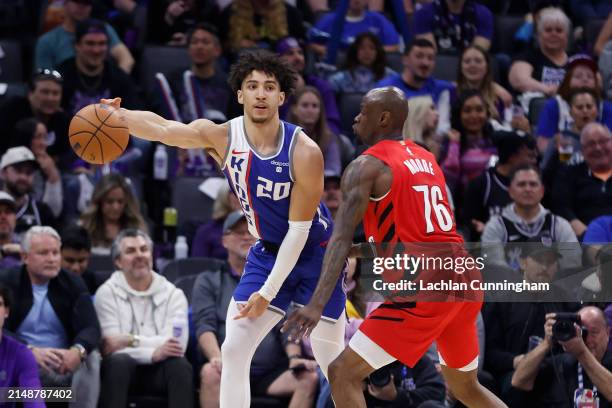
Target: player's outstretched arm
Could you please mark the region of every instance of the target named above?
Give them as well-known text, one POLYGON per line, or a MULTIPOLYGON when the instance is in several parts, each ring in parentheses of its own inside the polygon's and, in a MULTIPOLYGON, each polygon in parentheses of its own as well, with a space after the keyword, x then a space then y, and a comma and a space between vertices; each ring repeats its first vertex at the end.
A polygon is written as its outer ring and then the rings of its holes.
MULTIPOLYGON (((160 142, 171 146, 175 146, 183 148, 198 148, 213 149, 218 152, 221 157, 224 153, 227 140, 227 128, 222 125, 218 125, 211 121, 204 119, 200 119, 188 124, 166 119, 150 111, 143 111, 129 110, 121 108, 121 115, 125 117, 131 134, 139 138, 151 141, 160 142)), ((121 97, 113 99, 102 99, 101 103, 110 105, 120 110, 121 97)))
POLYGON ((292 158, 294 183, 291 191, 289 213, 289 228, 280 246, 275 263, 265 283, 259 291, 251 295, 247 304, 235 318, 256 317, 263 313, 269 304, 275 297, 289 274, 293 270, 306 243, 311 225, 323 192, 323 156, 318 146, 302 132, 299 136, 292 158))
POLYGON ((283 331, 292 330, 291 338, 299 338, 314 328, 318 322, 325 306, 335 287, 346 258, 351 249, 354 232, 356 227, 362 220, 373 192, 376 181, 384 166, 382 162, 370 156, 360 156, 349 165, 342 176, 341 187, 343 195, 343 201, 336 214, 334 230, 325 254, 321 275, 314 293, 308 305, 303 308, 297 310, 288 318, 283 327, 283 331))

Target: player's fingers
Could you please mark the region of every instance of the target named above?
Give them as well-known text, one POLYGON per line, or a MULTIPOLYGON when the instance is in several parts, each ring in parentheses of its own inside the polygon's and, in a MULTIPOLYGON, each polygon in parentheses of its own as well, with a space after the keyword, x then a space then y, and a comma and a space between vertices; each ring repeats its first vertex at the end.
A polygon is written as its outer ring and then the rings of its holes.
POLYGON ((236 320, 247 317, 251 307, 250 305, 245 305, 240 309, 238 314, 234 317, 234 320, 236 320))

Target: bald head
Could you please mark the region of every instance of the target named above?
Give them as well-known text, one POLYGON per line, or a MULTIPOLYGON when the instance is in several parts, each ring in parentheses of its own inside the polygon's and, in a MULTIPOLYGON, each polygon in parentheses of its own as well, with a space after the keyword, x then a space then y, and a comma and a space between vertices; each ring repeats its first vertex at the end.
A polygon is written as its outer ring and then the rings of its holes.
POLYGON ((403 126, 407 116, 408 110, 407 102, 402 91, 394 87, 386 87, 371 90, 363 97, 359 114, 355 117, 353 128, 354 132, 365 145, 374 145, 379 141, 385 139, 401 139, 403 126))
POLYGON ((579 310, 578 314, 580 315, 582 327, 586 328, 587 332, 586 343, 587 347, 599 362, 602 360, 607 348, 609 340, 610 328, 606 319, 606 317, 602 310, 596 307, 588 306, 579 310))
POLYGON ((605 126, 599 123, 590 123, 584 127, 581 133, 580 140, 583 156, 586 163, 591 171, 600 172, 605 172, 612 168, 612 135, 609 129, 605 126))
POLYGON ((402 91, 396 87, 385 87, 383 88, 376 88, 371 90, 365 95, 364 102, 375 104, 379 108, 381 112, 389 112, 390 116, 390 122, 389 127, 395 129, 402 129, 408 113, 408 106, 407 101, 402 91))
POLYGON ((585 140, 593 136, 600 135, 604 135, 609 138, 612 137, 610 130, 604 125, 600 123, 596 122, 591 122, 584 127, 580 135, 580 140, 583 145, 585 140))

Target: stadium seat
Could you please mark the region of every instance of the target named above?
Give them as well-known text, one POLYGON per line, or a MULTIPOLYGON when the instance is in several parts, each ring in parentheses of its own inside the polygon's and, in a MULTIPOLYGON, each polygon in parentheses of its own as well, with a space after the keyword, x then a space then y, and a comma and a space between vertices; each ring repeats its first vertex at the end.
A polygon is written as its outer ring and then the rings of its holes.
POLYGON ((139 79, 141 87, 148 93, 152 91, 155 80, 155 74, 159 72, 166 74, 181 68, 186 68, 190 66, 190 60, 186 48, 182 47, 158 46, 145 46, 140 61, 140 75, 139 79))
POLYGON ((403 56, 400 52, 390 52, 386 54, 387 62, 387 66, 394 70, 395 72, 400 73, 402 72, 404 67, 403 66, 402 60, 403 56))
POLYGON ((191 304, 191 299, 194 285, 198 275, 189 275, 187 276, 181 276, 174 282, 175 286, 183 291, 187 299, 188 304, 191 304))
POLYGON ((339 100, 339 107, 341 119, 342 131, 345 135, 348 135, 351 139, 355 138, 352 128, 355 116, 359 113, 360 109, 361 101, 363 97, 364 93, 341 93, 339 100))
POLYGON ((537 97, 539 98, 534 98, 530 100, 529 107, 529 113, 528 117, 529 121, 532 126, 537 126, 539 116, 548 98, 544 97, 537 97))
POLYGON ((496 16, 494 22, 494 35, 491 50, 492 53, 503 53, 512 54, 514 46, 514 35, 523 23, 524 19, 519 16, 513 16, 506 15, 502 16, 496 16))
POLYGON ((456 81, 457 77, 458 68, 460 57, 456 55, 449 55, 439 54, 436 59, 436 64, 433 73, 433 78, 449 81, 456 81))
POLYGON ((88 269, 93 272, 102 271, 114 271, 116 268, 110 256, 111 255, 91 255, 89 260, 88 269))
POLYGON ((177 209, 179 227, 184 223, 191 221, 195 221, 204 222, 209 220, 212 214, 213 200, 199 190, 199 186, 204 180, 204 178, 194 177, 177 177, 174 181, 172 189, 172 206, 177 209))
POLYGON ((0 82, 19 82, 23 80, 22 53, 21 45, 17 41, 5 39, 0 41, 0 82))
POLYGON ((26 84, 21 82, 9 83, 5 83, 0 81, 0 103, 13 97, 19 96, 20 97, 26 96, 28 91, 26 84))
POLYGON ((218 259, 201 257, 192 257, 183 259, 170 261, 163 269, 160 273, 164 276, 171 282, 176 284, 181 277, 201 274, 201 272, 218 270, 224 263, 224 261, 218 259))

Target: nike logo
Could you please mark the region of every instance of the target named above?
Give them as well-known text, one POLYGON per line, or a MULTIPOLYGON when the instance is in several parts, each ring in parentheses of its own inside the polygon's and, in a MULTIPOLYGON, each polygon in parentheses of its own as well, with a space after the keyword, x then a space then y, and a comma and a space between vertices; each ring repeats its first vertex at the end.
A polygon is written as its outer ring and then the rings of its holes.
POLYGON ((241 154, 245 154, 249 152, 247 151, 238 151, 235 149, 233 149, 232 152, 232 154, 237 155, 241 154))

